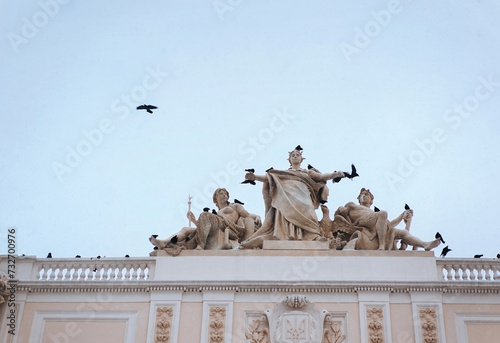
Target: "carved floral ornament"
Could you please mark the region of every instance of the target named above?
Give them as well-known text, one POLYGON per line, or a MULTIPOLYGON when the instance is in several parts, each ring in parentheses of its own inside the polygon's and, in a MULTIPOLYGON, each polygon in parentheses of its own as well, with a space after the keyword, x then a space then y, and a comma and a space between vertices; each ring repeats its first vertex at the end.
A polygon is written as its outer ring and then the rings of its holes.
POLYGON ((437 317, 435 308, 430 307, 428 308, 420 308, 419 313, 420 320, 421 322, 421 326, 422 338, 425 343, 439 343, 437 332, 437 317))
POLYGON ((216 306, 210 308, 209 315, 209 343, 219 343, 224 342, 225 336, 225 330, 226 308, 224 307, 216 306))
POLYGON ((384 327, 382 322, 383 320, 383 309, 379 307, 374 307, 366 309, 366 314, 368 321, 368 334, 370 343, 385 343, 384 334, 384 330, 383 332, 384 327))
POLYGON ((173 315, 173 311, 172 307, 158 307, 156 311, 156 320, 155 343, 166 343, 170 342, 171 332, 171 323, 173 315))

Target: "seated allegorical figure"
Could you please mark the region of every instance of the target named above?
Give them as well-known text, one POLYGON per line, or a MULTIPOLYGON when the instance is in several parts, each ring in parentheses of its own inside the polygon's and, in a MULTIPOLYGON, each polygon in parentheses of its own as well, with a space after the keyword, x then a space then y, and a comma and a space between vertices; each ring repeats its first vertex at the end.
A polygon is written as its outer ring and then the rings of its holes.
POLYGON ((388 220, 388 215, 386 211, 380 211, 376 212, 369 207, 373 204, 374 195, 368 189, 362 188, 358 197, 359 205, 352 202, 338 208, 335 214, 333 222, 334 232, 350 239, 344 249, 369 250, 391 250, 395 249, 395 241, 399 240, 403 243, 416 247, 420 247, 426 250, 430 250, 438 246, 441 242, 440 238, 427 242, 423 241, 409 233, 409 226, 413 214, 413 210, 406 210, 393 220, 388 220), (404 220, 408 227, 402 230, 394 227, 404 220))
POLYGON ((229 192, 224 188, 218 188, 213 195, 213 200, 218 209, 216 214, 206 211, 202 212, 197 220, 192 212, 188 211, 187 216, 195 226, 194 228, 189 227, 185 227, 175 234, 164 240, 160 240, 153 236, 150 237, 151 243, 159 249, 176 248, 207 250, 231 249, 254 233, 261 225, 261 220, 260 216, 247 212, 241 203, 229 203, 229 192))

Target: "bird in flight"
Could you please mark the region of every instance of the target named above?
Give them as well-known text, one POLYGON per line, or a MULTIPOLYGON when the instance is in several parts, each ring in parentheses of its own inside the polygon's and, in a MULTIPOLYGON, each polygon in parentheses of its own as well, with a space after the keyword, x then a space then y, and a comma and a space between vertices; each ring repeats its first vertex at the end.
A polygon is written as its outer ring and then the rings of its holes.
POLYGON ((148 105, 144 104, 145 105, 141 105, 137 107, 137 110, 146 110, 148 113, 153 114, 153 109, 157 109, 157 107, 152 105, 148 105))
POLYGON ((450 247, 446 246, 442 249, 441 257, 445 257, 449 251, 451 251, 453 250, 448 248, 450 247))

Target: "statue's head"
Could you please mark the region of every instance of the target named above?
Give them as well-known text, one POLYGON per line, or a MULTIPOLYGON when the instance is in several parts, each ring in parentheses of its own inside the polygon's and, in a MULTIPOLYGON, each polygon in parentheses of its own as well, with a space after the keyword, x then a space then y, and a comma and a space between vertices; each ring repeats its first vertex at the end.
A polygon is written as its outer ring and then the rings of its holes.
POLYGON ((292 159, 293 159, 297 158, 300 164, 305 159, 302 155, 302 150, 299 150, 295 149, 290 152, 289 153, 288 162, 289 160, 290 165, 292 165, 292 159))
POLYGON ((217 199, 220 193, 226 193, 224 194, 228 197, 226 198, 229 199, 229 192, 224 188, 219 188, 215 190, 213 196, 213 200, 214 204, 217 204, 217 199))
POLYGON ((369 205, 371 206, 373 204, 374 196, 370 191, 369 189, 362 188, 360 191, 360 193, 357 198, 360 204, 367 200, 366 197, 370 197, 370 201, 369 205))

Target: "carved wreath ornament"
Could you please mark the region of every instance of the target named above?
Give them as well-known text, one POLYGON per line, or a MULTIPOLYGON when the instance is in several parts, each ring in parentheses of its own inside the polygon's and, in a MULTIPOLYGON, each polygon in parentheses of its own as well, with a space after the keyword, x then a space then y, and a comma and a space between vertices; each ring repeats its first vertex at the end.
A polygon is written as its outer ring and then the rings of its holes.
POLYGON ((155 343, 166 343, 170 342, 171 332, 170 333, 171 326, 171 322, 173 315, 173 309, 170 307, 158 307, 156 315, 156 326, 155 339, 156 337, 155 343))
POLYGON ((384 343, 384 337, 382 319, 383 321, 383 312, 382 308, 375 307, 367 309, 367 317, 369 320, 368 325, 368 329, 369 339, 370 343, 384 343))
POLYGON ((424 343, 439 343, 437 332, 436 311, 434 308, 420 308, 419 315, 421 320, 422 336, 424 343))
POLYGON ((209 343, 219 343, 224 341, 225 322, 226 310, 224 307, 211 307, 209 317, 210 317, 209 324, 210 328, 209 337, 209 343))

